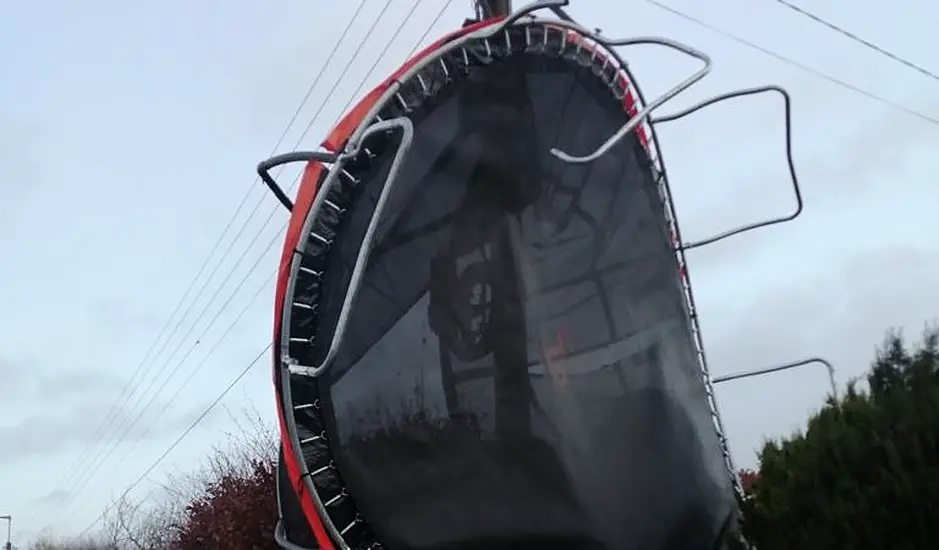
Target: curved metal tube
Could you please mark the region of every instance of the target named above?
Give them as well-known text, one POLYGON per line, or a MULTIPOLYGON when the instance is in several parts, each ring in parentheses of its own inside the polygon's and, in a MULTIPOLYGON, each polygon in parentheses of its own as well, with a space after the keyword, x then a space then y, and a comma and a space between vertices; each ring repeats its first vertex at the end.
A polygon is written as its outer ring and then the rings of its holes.
MULTIPOLYGON (((281 367, 285 377, 291 373, 316 375, 327 368, 335 354, 337 343, 341 339, 340 326, 348 323, 348 312, 351 302, 354 298, 353 292, 361 283, 361 269, 358 261, 343 304, 343 308, 337 328, 326 359, 318 369, 299 365, 289 356, 286 338, 281 343, 281 367), (355 283, 357 272, 359 282, 355 283)), ((307 463, 300 454, 299 449, 293 448, 299 459, 302 478, 325 528, 335 543, 337 550, 350 550, 341 533, 331 519, 322 500, 312 483, 307 463)), ((403 132, 402 141, 387 180, 386 186, 393 182, 402 159, 413 138, 413 126, 407 118, 387 121, 370 125, 360 133, 362 140, 375 133, 401 128, 403 132)), ((303 227, 304 235, 310 230, 310 225, 323 205, 343 166, 352 155, 348 153, 351 142, 346 150, 338 155, 334 166, 316 194, 303 227)), ((291 410, 293 399, 291 393, 291 383, 282 383, 281 396, 286 430, 290 439, 295 442, 300 442, 295 417, 291 410)), ((293 285, 298 267, 298 263, 295 258, 291 270, 292 274, 287 292, 288 300, 294 293, 293 285)), ((282 322, 284 327, 290 327, 290 307, 285 307, 282 322)), ((362 246, 357 260, 361 260, 364 252, 366 263, 371 248, 362 246)), ((288 546, 277 542, 289 550, 307 550, 295 545, 288 546)), ((361 141, 356 141, 353 148, 357 150, 361 141)), ((370 225, 368 229, 374 233, 374 228, 370 225)), ((366 239, 371 235, 367 232, 366 239)))
POLYGON ((317 161, 327 163, 333 163, 338 159, 335 154, 323 152, 308 152, 298 151, 277 155, 270 158, 259 163, 257 167, 257 173, 262 180, 270 189, 275 196, 288 211, 292 211, 293 207, 293 203, 279 185, 271 176, 269 172, 272 168, 282 165, 295 162, 308 162, 317 161))
POLYGON ((555 148, 551 148, 551 154, 566 162, 576 164, 589 163, 595 161, 606 153, 638 126, 649 118, 654 110, 683 92, 701 80, 711 71, 712 63, 711 58, 702 52, 682 43, 662 37, 644 37, 616 40, 611 40, 594 35, 590 36, 608 47, 650 44, 664 46, 686 54, 703 62, 704 66, 692 75, 644 106, 624 125, 593 152, 584 156, 575 156, 555 148))
POLYGON ((286 550, 317 550, 294 544, 287 539, 285 528, 281 519, 278 519, 274 533, 275 542, 282 548, 286 550))
POLYGON ((791 369, 812 364, 819 364, 825 367, 828 373, 831 393, 833 397, 837 398, 837 388, 835 378, 835 370, 832 364, 828 361, 819 357, 814 357, 799 361, 762 369, 740 372, 713 378, 712 383, 716 384, 735 380, 763 375, 791 369))
MULTIPOLYGON (((291 372, 315 377, 321 375, 333 361, 348 325, 354 303, 361 286, 368 260, 373 248, 373 242, 381 215, 397 179, 398 174, 412 143, 414 132, 412 122, 405 116, 370 125, 355 144, 356 149, 370 134, 397 129, 402 132, 402 137, 380 195, 367 228, 354 265, 348 288, 345 294, 332 339, 329 345, 326 355, 318 366, 314 367, 295 365, 290 366, 291 372)), ((308 219, 315 219, 329 190, 325 187, 317 195, 308 215, 308 219)))
POLYGON ((680 244, 683 251, 711 244, 729 237, 755 229, 792 221, 803 212, 803 200, 793 158, 792 144, 791 100, 787 91, 780 86, 770 85, 745 89, 727 93, 716 96, 675 113, 650 119, 650 124, 656 124, 669 122, 680 119, 711 105, 730 99, 770 92, 777 92, 783 97, 785 110, 786 150, 787 162, 793 189, 796 200, 796 209, 791 213, 784 216, 763 221, 746 224, 701 240, 680 244))
POLYGON ((513 12, 504 19, 501 24, 494 27, 490 36, 503 31, 509 26, 514 24, 522 18, 536 11, 543 9, 549 9, 553 11, 561 18, 567 20, 571 20, 569 16, 563 12, 563 8, 569 5, 569 0, 537 0, 524 6, 513 12))

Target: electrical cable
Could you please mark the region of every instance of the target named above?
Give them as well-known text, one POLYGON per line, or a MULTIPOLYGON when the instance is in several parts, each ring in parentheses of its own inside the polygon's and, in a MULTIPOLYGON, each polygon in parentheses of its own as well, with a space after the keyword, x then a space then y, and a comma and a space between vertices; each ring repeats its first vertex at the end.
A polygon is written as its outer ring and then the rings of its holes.
MULTIPOLYGON (((268 344, 228 385, 216 398, 180 435, 126 490, 122 494, 118 500, 125 498, 129 492, 135 488, 186 438, 243 378, 260 360, 272 347, 272 344, 268 344)), ((77 538, 81 539, 107 515, 107 508, 102 514, 82 531, 77 538)))
MULTIPOLYGON (((386 55, 395 39, 400 33, 403 28, 407 22, 413 15, 415 11, 418 6, 423 0, 417 0, 406 17, 402 22, 384 49, 382 53, 373 65, 370 70, 366 77, 362 79, 355 93, 357 93, 364 85, 367 80, 371 75, 374 70, 377 66, 378 62, 386 55)), ((441 9, 438 13, 429 27, 425 31, 412 50, 411 54, 419 47, 420 43, 429 33, 432 29, 434 25, 438 22, 445 11, 452 1, 453 0, 449 0, 441 9)), ((175 399, 186 385, 190 382, 195 373, 195 371, 190 374, 189 378, 183 383, 183 385, 178 388, 176 393, 172 399, 168 403, 164 405, 164 407, 158 416, 162 416, 162 414, 167 410, 169 406, 175 399)), ((254 271, 259 263, 263 258, 263 253, 255 263, 255 265, 250 269, 248 274, 238 287, 234 292, 237 293, 237 291, 241 286, 250 274, 250 273, 254 271)), ((279 237, 286 225, 285 225, 271 243, 269 243, 265 250, 265 253, 272 248, 274 244, 279 237)), ((213 348, 203 360, 203 361, 196 370, 197 371, 200 366, 208 359, 208 355, 210 355, 218 345, 218 342, 213 348)), ((226 309, 225 308, 231 300, 231 296, 228 301, 216 315, 216 319, 218 318, 222 310, 226 309)), ((304 132, 304 136, 308 132, 312 125, 315 120, 315 116, 313 121, 312 119, 310 124, 309 124, 304 132)), ((165 382, 161 389, 154 395, 159 395, 162 391, 162 389, 166 384, 165 382)), ((181 362, 185 360, 185 356, 178 366, 176 370, 178 370, 178 368, 183 363, 181 362)), ((166 382, 175 375, 171 373, 166 382)), ((123 458, 124 460, 129 452, 127 452, 120 462, 123 462, 123 458)), ((152 403, 153 399, 152 398, 150 403, 148 403, 147 408, 152 403)), ((257 236, 256 234, 255 240, 260 234, 260 230, 257 236)), ((93 472, 92 474, 88 479, 94 476, 93 472)), ((128 431, 133 428, 132 427, 127 429, 128 431)), ((103 460, 99 465, 99 468, 103 462, 103 460)), ((210 326, 214 323, 214 319, 213 322, 208 326, 210 326)), ((269 216, 268 222, 271 220, 269 216)), ((138 415, 137 419, 141 418, 138 415)), ((301 140, 304 138, 302 137, 299 139, 301 140)), ((245 255, 248 254, 246 250, 245 255)), ((224 281, 222 285, 224 288, 224 281)), ((255 298, 258 297, 256 293, 255 298)), ((353 99, 354 97, 355 94, 353 94, 353 99)), ((214 301, 213 299, 209 302, 214 301)), ((360 46, 359 50, 362 48, 360 46)), ((252 245, 253 243, 255 241, 252 241, 252 245)), ((108 458, 106 456, 105 460, 108 458)), ((205 329, 208 330, 208 327, 205 329)), ((323 103, 325 103, 325 99, 324 101, 323 103)), ((266 223, 263 225, 266 225, 267 221, 266 223)), ((249 247, 250 250, 250 244, 249 247)), ((386 6, 387 8, 387 3, 386 6)), ((338 86, 338 81, 337 84, 338 86)), ((335 90, 335 85, 334 88, 335 90)), ((347 106, 348 108, 348 103, 347 106)), ((263 232, 263 227, 262 230, 263 232)), ((253 303, 253 298, 252 301, 253 303)), ((240 319, 240 314, 239 317, 240 319)), ((174 372, 175 374, 175 369, 174 372)), ((113 448, 112 451, 113 453, 113 448)), ((110 457, 110 452, 109 455, 110 457)), ((86 483, 87 485, 87 480, 86 483)))
MULTIPOLYGON (((845 87, 870 98, 887 105, 904 111, 911 115, 933 123, 939 124, 939 120, 933 118, 875 95, 860 88, 838 79, 769 50, 758 45, 745 40, 719 28, 715 27, 682 12, 654 0, 644 0, 666 11, 667 11, 698 24, 738 42, 758 50, 768 55, 812 73, 824 79, 841 86, 845 87)), ((122 498, 125 496, 153 471, 162 461, 205 417, 237 383, 271 347, 270 343, 246 368, 222 393, 203 413, 193 424, 189 426, 161 457, 155 462, 123 493, 122 498)), ((783 0, 775 0, 781 3, 804 14, 861 43, 896 61, 897 61, 931 78, 939 80, 939 77, 909 62, 882 49, 871 43, 867 42, 808 13, 795 6, 790 5, 783 0)), ((105 516, 105 512, 82 532, 82 536, 86 533, 105 516)), ((355 96, 364 84, 367 76, 347 104, 343 111, 350 105, 355 96)), ((387 51, 387 47, 386 49, 373 66, 372 71, 376 67, 381 59, 387 51)), ((304 137, 315 121, 311 120, 304 132, 304 137)), ((432 27, 446 8, 446 5, 441 11, 437 18, 431 26, 432 27)), ((192 374, 183 385, 184 387, 192 377, 192 374)), ((212 348, 212 352, 217 347, 220 341, 212 348)), ((421 0, 417 0, 414 7, 419 4, 421 0)), ((398 32, 403 28, 404 22, 399 28, 398 32)), ((429 28, 424 37, 430 32, 429 28)), ((452 0, 446 2, 448 6, 452 0)))
MULTIPOLYGON (((225 303, 208 324, 158 388, 149 398, 143 408, 137 411, 131 411, 135 416, 126 418, 124 423, 117 427, 117 431, 124 430, 115 440, 108 441, 114 443, 95 469, 86 478, 83 483, 87 484, 105 462, 110 459, 114 452, 153 404, 172 379, 180 370, 186 360, 199 344, 201 340, 218 319, 231 300, 258 266, 263 257, 269 252, 286 228, 286 223, 270 242, 225 303)), ((159 378, 166 372, 175 356, 217 299, 234 274, 236 269, 247 256, 279 210, 279 208, 273 208, 251 240, 208 301, 188 330, 142 393, 141 402, 154 386, 159 378)), ((309 128, 322 111, 323 107, 334 93, 342 79, 340 77, 321 102, 317 111, 307 128, 309 128)), ((391 0, 386 0, 385 5, 366 34, 372 34, 385 12, 391 4, 391 0)), ((362 41, 353 54, 351 61, 357 57, 367 42, 362 41)), ((265 201, 263 196, 255 206, 254 212, 258 211, 265 201)), ((295 149, 306 134, 306 130, 293 148, 295 149)))
POLYGON ((849 89, 887 106, 897 109, 922 120, 939 126, 939 119, 925 114, 908 107, 898 104, 864 89, 829 75, 819 70, 806 65, 742 38, 662 3, 656 0, 641 0, 673 14, 697 24, 734 41, 760 51, 765 54, 810 73, 818 77, 845 88, 849 89))
MULTIPOLYGON (((203 263, 191 281, 169 317, 141 361, 102 421, 91 437, 92 441, 86 446, 73 466, 69 468, 55 487, 61 487, 73 481, 73 476, 82 471, 85 459, 90 456, 89 451, 103 439, 106 427, 115 420, 117 412, 124 407, 143 382, 142 378, 134 387, 135 380, 142 371, 146 377, 146 371, 144 367, 189 295, 208 266, 210 262, 253 192, 261 178, 256 177, 248 189, 203 263)), ((275 154, 280 147, 302 111, 352 27, 362 13, 366 0, 360 0, 357 8, 343 30, 333 49, 317 72, 297 107, 284 128, 270 154, 275 154)), ((220 258, 218 263, 203 284, 182 316, 178 319, 175 327, 165 340, 161 349, 151 359, 156 360, 179 329, 187 315, 204 292, 206 288, 258 209, 256 206, 220 258)), ((101 457, 98 453, 92 463, 101 457)))
MULTIPOLYGON (((144 367, 148 360, 198 281, 209 265, 210 261, 233 226, 238 215, 244 207, 253 190, 257 188, 259 177, 256 177, 246 192, 201 266, 191 281, 169 317, 134 372, 109 410, 104 419, 92 435, 92 442, 87 445, 72 468, 68 469, 65 475, 56 485, 60 486, 69 482, 68 476, 81 469, 82 464, 91 448, 100 442, 105 428, 114 418, 117 413, 135 393, 142 380, 128 393, 138 375, 142 372, 146 373, 144 367)), ((302 111, 342 42, 347 35, 355 21, 360 15, 366 0, 361 0, 358 7, 344 29, 334 48, 315 76, 271 151, 271 155, 275 154, 302 111)), ((164 347, 172 338, 195 303, 204 292, 208 283, 214 276, 222 262, 257 210, 256 208, 249 216, 214 269, 205 282, 164 343, 164 347)), ((154 358, 160 355, 159 351, 154 358)))
POLYGON ((797 13, 810 19, 854 41, 883 56, 918 72, 923 75, 939 83, 939 75, 934 73, 857 35, 805 9, 786 0, 774 0, 778 3, 797 13))

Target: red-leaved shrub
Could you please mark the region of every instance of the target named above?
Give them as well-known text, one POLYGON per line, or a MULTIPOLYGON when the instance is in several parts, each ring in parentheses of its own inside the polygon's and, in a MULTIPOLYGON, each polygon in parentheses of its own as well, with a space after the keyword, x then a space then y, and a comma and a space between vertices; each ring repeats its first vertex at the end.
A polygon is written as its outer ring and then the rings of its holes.
POLYGON ((174 550, 196 550, 217 549, 244 550, 277 549, 273 537, 277 516, 277 508, 275 490, 276 463, 272 460, 254 458, 248 466, 240 471, 230 472, 208 482, 203 495, 187 505, 182 523, 176 527, 174 550))

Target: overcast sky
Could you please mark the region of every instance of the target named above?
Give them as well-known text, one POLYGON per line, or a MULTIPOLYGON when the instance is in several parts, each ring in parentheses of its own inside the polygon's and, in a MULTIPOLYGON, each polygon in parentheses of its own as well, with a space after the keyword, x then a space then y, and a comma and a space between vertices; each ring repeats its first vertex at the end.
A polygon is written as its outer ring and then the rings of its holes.
MULTIPOLYGON (((251 186, 255 163, 268 155, 359 2, 174 0, 155 2, 35 0, 0 4, 0 330, 0 513, 14 515, 14 539, 22 543, 48 525, 55 534, 76 534, 148 466, 270 341, 273 283, 285 213, 259 185, 251 186), (146 362, 145 382, 118 412, 102 443, 116 441, 133 418, 143 415, 121 444, 88 448, 109 410, 140 363, 250 186, 251 194, 233 227, 247 226, 173 338, 146 362), (214 323, 209 323, 245 276, 247 280, 214 323), (196 319, 227 275, 231 275, 202 318, 196 319), (245 307, 233 330, 219 340, 245 307)), ((886 328, 898 326, 914 337, 939 314, 939 241, 939 126, 780 61, 642 1, 574 0, 571 12, 589 27, 600 26, 607 36, 663 35, 689 43, 714 57, 714 72, 675 107, 733 88, 775 83, 788 87, 793 99, 796 161, 806 200, 805 214, 796 221, 688 253, 708 353, 715 376, 820 354, 836 364, 840 385, 863 372, 886 328)), ((689 240, 793 208, 785 164, 782 102, 769 96, 726 104, 660 130, 682 226, 689 240)), ((939 118, 939 84, 769 0, 662 0, 676 9, 906 107, 939 118)), ((823 370, 807 370, 722 385, 717 390, 736 460, 753 467, 763 437, 790 434, 821 404, 828 387, 823 370)), ((325 106, 301 144, 312 149, 330 127, 414 2, 394 0, 373 34, 365 35, 385 0, 367 0, 366 8, 279 150, 291 150, 324 100, 325 106), (367 44, 353 61, 352 52, 365 39, 367 44)), ((801 5, 923 66, 939 72, 939 4, 923 0, 895 0, 889 7, 869 1, 832 0, 801 5)), ((233 423, 224 409, 217 409, 148 478, 158 482, 170 471, 192 469, 233 423)), ((695 64, 644 46, 623 52, 649 96, 679 81, 695 64)), ((424 0, 366 84, 375 84, 403 60, 446 1, 424 0)), ((273 423, 274 413, 268 361, 266 356, 223 401, 233 415, 250 403, 273 423)), ((426 41, 454 28, 469 14, 469 1, 453 1, 426 41)), ((145 481, 136 495, 155 487, 145 481)))

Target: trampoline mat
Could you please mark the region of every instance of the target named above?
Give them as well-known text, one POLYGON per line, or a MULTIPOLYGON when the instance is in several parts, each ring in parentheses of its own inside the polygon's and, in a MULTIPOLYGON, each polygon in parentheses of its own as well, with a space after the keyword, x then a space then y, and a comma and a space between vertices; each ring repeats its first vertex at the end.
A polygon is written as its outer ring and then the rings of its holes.
MULTIPOLYGON (((319 382, 334 459, 362 515, 385 546, 393 550, 508 549, 674 550, 711 548, 735 505, 706 401, 661 198, 647 152, 633 133, 594 164, 568 165, 548 153, 552 146, 578 154, 594 149, 628 119, 621 102, 598 75, 567 59, 517 53, 446 87, 408 115, 415 124, 414 140, 380 223, 374 247, 338 358, 319 382)), ((360 188, 362 194, 345 215, 324 276, 319 325, 327 337, 337 317, 349 276, 394 152, 389 146, 360 188)))

